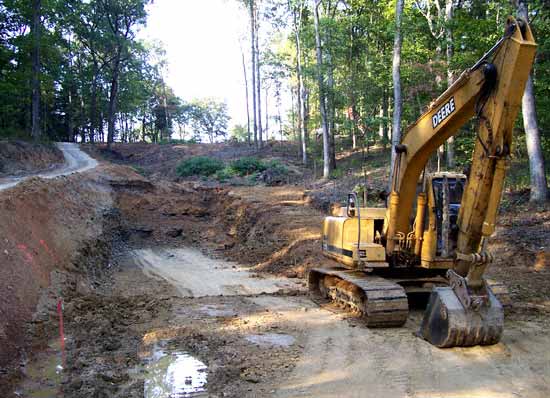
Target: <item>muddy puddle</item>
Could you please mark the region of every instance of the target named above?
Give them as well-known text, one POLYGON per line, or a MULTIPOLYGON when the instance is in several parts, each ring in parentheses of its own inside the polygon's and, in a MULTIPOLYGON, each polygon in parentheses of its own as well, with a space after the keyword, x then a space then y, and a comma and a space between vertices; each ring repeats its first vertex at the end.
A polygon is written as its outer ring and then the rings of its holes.
POLYGON ((14 396, 33 398, 50 398, 62 396, 60 390, 61 383, 63 375, 63 360, 60 346, 60 342, 56 340, 51 342, 44 351, 31 361, 27 362, 22 370, 25 377, 23 381, 14 392, 14 396))
POLYGON ((144 364, 140 368, 136 370, 136 378, 144 381, 144 398, 172 398, 195 397, 207 397, 207 379, 208 369, 206 365, 198 359, 189 353, 184 351, 171 349, 166 342, 160 342, 155 344, 149 352, 148 357, 144 359, 144 364))

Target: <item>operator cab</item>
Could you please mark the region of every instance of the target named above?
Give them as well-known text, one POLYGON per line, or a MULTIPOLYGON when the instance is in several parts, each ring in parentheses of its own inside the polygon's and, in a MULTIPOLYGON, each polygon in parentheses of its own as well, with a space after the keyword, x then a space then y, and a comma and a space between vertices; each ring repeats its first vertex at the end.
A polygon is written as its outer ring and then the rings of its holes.
POLYGON ((452 262, 456 250, 459 230, 458 223, 458 217, 463 194, 468 179, 463 173, 439 172, 428 176, 426 183, 427 205, 422 250, 421 258, 422 266, 430 268, 448 268, 452 266, 452 262))

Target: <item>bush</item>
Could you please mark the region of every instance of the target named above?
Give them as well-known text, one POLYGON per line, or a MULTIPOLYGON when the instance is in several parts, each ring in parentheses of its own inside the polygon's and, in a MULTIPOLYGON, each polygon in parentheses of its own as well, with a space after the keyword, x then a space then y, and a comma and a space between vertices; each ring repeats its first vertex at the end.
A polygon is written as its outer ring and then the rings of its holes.
POLYGON ((241 176, 245 176, 249 175, 266 170, 268 167, 265 163, 258 159, 254 157, 246 157, 232 161, 230 166, 237 175, 241 176))
POLYGON ((279 175, 285 175, 289 174, 289 169, 283 164, 276 160, 272 160, 266 164, 266 168, 275 173, 279 175))
POLYGON ((200 156, 196 157, 190 158, 179 163, 176 169, 176 174, 181 177, 196 176, 210 176, 221 170, 225 167, 223 162, 217 159, 212 158, 204 156, 200 156))
POLYGON ((214 178, 220 182, 225 182, 229 180, 235 176, 236 175, 234 171, 231 167, 226 167, 220 170, 219 170, 215 173, 214 178))

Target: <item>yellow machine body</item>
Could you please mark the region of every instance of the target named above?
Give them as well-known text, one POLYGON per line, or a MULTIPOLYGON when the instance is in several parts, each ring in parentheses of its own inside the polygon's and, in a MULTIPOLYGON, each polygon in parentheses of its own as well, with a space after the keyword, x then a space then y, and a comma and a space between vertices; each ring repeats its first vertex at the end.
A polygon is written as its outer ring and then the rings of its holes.
MULTIPOLYGON (((416 266, 429 269, 449 269, 453 267, 457 242, 457 220, 460 203, 466 182, 466 175, 459 173, 442 172, 426 175, 425 188, 417 195, 415 216, 413 224, 414 228, 407 235, 403 236, 404 248, 415 253, 416 261, 416 266), (447 243, 449 247, 446 253, 442 253, 442 231, 441 208, 441 200, 438 188, 445 179, 450 187, 461 187, 452 191, 449 206, 454 207, 455 213, 450 216, 449 227, 456 233, 451 233, 447 243)), ((382 238, 386 231, 389 212, 388 208, 372 208, 362 207, 351 215, 347 208, 343 207, 336 210, 334 215, 325 218, 323 224, 323 241, 322 250, 326 256, 336 260, 350 269, 369 270, 375 268, 390 267, 386 257, 386 251, 382 238), (360 214, 361 231, 358 235, 359 221, 360 214)))
POLYGON ((386 255, 384 246, 380 244, 380 237, 383 232, 383 227, 385 224, 386 210, 382 208, 360 208, 359 212, 361 215, 361 230, 358 234, 359 226, 359 217, 351 217, 346 214, 346 208, 340 208, 338 214, 324 218, 323 227, 323 241, 322 248, 325 255, 338 261, 349 268, 362 269, 381 267, 388 267, 386 260, 386 255))

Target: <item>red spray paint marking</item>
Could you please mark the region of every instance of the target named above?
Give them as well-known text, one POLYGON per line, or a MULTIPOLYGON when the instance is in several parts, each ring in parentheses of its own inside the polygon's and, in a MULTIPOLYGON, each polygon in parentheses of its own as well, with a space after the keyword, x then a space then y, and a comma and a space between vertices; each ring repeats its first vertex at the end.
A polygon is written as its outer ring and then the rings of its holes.
POLYGON ((28 250, 27 246, 23 244, 18 244, 17 247, 24 255, 27 262, 32 263, 33 263, 33 257, 31 253, 28 250))
POLYGON ((63 368, 66 368, 66 364, 65 343, 64 331, 63 314, 63 303, 62 298, 58 298, 57 307, 58 314, 59 318, 59 327, 60 343, 62 358, 62 364, 63 368))

